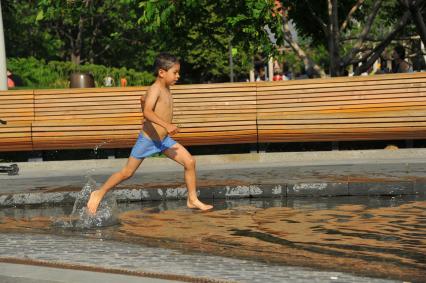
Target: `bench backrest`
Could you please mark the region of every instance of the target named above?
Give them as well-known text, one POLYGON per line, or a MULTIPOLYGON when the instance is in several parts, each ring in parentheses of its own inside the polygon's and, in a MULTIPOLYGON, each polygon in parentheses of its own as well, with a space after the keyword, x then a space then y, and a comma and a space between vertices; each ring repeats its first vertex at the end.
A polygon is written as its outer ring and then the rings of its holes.
POLYGON ((174 102, 174 122, 179 126, 181 130, 179 134, 175 136, 176 140, 185 145, 196 145, 248 143, 257 143, 256 116, 256 83, 225 83, 223 84, 212 84, 186 85, 176 86, 172 89, 174 102))
POLYGON ((137 88, 96 88, 49 90, 35 90, 35 120, 33 124, 33 137, 34 149, 62 149, 85 148, 120 148, 132 146, 141 126, 142 117, 140 97, 145 91, 145 87, 137 88))
POLYGON ((323 79, 287 81, 276 83, 264 83, 258 84, 257 95, 258 128, 259 142, 319 141, 370 140, 401 139, 419 139, 426 138, 426 73, 410 73, 412 74, 380 75, 361 77, 347 77, 323 79))

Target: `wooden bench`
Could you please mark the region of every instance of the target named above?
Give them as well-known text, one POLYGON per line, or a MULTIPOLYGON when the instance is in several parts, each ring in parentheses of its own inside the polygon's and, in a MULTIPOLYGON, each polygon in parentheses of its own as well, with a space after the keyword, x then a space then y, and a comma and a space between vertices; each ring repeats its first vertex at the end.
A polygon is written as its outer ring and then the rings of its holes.
POLYGON ((140 102, 140 95, 145 93, 146 87, 138 88, 98 88, 76 89, 46 90, 35 90, 35 117, 32 130, 33 138, 33 145, 35 150, 69 149, 98 148, 124 148, 133 146, 141 126, 142 116, 140 102))
POLYGON ((180 126, 181 132, 173 137, 181 143, 185 145, 235 144, 244 143, 257 143, 256 115, 256 83, 224 83, 222 84, 178 85, 172 88, 174 103, 174 123, 180 126))
MULTIPOLYGON (((174 123, 180 126, 181 132, 173 138, 185 145, 239 144, 248 143, 330 141, 405 139, 426 139, 426 73, 383 75, 274 82, 209 84, 197 85, 178 85, 173 87, 174 103, 174 123)), ((141 127, 142 118, 140 98, 146 91, 146 87, 124 88, 97 88, 0 92, 0 119, 8 121, 8 125, 0 125, 0 151, 80 149, 87 148, 128 148, 133 146, 141 127)))
POLYGON ((288 81, 267 83, 259 83, 257 91, 257 118, 259 142, 282 142, 335 141, 417 139, 426 139, 426 73, 411 73, 409 74, 394 74, 354 77, 288 81))
POLYGON ((6 124, 0 124, 0 151, 32 151, 32 145, 31 126, 34 119, 34 99, 33 90, 29 90, 27 91, 0 91, 0 119, 8 123, 6 124))
MULTIPOLYGON (((59 90, 35 90, 35 120, 33 124, 33 141, 35 150, 82 148, 94 148, 98 146, 105 148, 124 148, 133 146, 141 127, 142 118, 140 96, 146 92, 146 88, 97 88, 99 89, 59 90)), ((208 144, 249 143, 256 143, 256 92, 255 84, 214 84, 209 85, 185 85, 173 87, 174 111, 174 122, 180 126, 181 132, 173 138, 185 145, 208 144)))

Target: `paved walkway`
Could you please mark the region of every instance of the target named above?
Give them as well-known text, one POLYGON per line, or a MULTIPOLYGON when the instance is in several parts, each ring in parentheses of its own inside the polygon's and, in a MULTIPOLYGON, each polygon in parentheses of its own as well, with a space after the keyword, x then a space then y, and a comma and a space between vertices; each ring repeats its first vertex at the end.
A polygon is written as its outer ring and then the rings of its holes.
MULTIPOLYGON (((198 180, 200 198, 267 197, 367 195, 401 195, 422 194, 426 192, 426 149, 400 149, 392 151, 383 150, 288 153, 272 153, 208 156, 197 156, 198 180)), ((20 173, 17 177, 0 174, 0 206, 12 206, 30 204, 58 204, 73 203, 76 196, 87 180, 84 176, 89 175, 99 184, 103 182, 114 172, 120 169, 126 163, 125 159, 107 160, 98 160, 19 163, 20 173)), ((120 185, 114 192, 119 201, 161 200, 186 198, 186 191, 181 167, 172 161, 165 158, 149 158, 144 162, 134 177, 120 185)))
MULTIPOLYGON (((98 239, 54 236, 50 235, 8 234, 0 234, 0 258, 18 258, 32 261, 60 263, 70 266, 91 267, 96 270, 96 267, 102 267, 104 271, 118 271, 137 272, 155 277, 162 275, 184 276, 187 282, 241 282, 268 282, 272 283, 325 282, 388 283, 397 281, 356 276, 346 273, 327 271, 320 271, 306 268, 265 264, 260 262, 200 254, 184 254, 179 251, 161 248, 156 248, 98 239)), ((90 273, 85 281, 75 280, 86 275, 80 271, 65 270, 60 277, 53 276, 59 272, 55 269, 42 269, 31 266, 18 273, 14 273, 3 262, 0 266, 0 273, 7 277, 18 278, 20 277, 38 279, 42 278, 47 281, 9 281, 27 283, 52 282, 98 282, 103 278, 111 279, 105 282, 136 282, 134 281, 110 281, 118 275, 110 275, 90 273), (4 270, 9 270, 6 274, 4 270)), ((22 270, 22 267, 13 267, 15 271, 22 270)), ((127 274, 127 278, 135 279, 127 274)), ((155 282, 155 281, 140 281, 139 282, 155 282)))

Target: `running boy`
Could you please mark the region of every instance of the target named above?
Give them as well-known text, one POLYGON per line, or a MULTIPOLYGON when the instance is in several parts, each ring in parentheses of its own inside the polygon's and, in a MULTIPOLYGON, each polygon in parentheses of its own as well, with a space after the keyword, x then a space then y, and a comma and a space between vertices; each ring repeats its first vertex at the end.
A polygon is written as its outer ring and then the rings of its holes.
POLYGON ((180 164, 184 167, 184 177, 188 191, 187 206, 205 211, 214 207, 203 203, 198 199, 196 192, 196 183, 195 160, 185 148, 170 137, 180 131, 176 126, 172 124, 173 110, 173 100, 170 90, 170 86, 174 85, 179 78, 180 65, 177 58, 168 54, 162 53, 156 59, 154 64, 156 79, 147 91, 143 111, 145 120, 142 129, 125 166, 121 171, 115 173, 97 190, 91 193, 87 206, 90 213, 95 214, 99 204, 106 193, 111 189, 123 181, 131 177, 145 158, 159 152, 163 152, 166 156, 180 164))

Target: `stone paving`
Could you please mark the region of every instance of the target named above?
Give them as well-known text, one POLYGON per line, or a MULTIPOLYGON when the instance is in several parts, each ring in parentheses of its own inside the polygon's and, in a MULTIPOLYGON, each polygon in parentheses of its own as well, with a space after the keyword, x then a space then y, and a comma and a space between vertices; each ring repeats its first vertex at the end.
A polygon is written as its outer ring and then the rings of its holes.
POLYGON ((283 283, 290 282, 294 283, 301 282, 330 282, 361 283, 365 282, 376 283, 388 283, 397 281, 356 276, 346 273, 327 271, 319 271, 306 268, 265 264, 260 262, 200 254, 186 254, 179 251, 161 248, 156 248, 107 240, 57 236, 53 235, 17 234, 0 234, 0 257, 8 257, 74 264, 89 266, 97 266, 134 271, 152 272, 200 277, 239 282, 278 282, 283 283))

